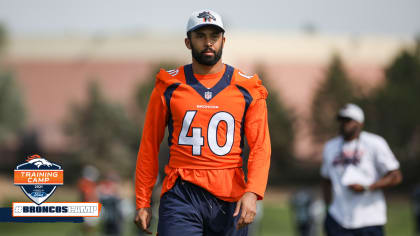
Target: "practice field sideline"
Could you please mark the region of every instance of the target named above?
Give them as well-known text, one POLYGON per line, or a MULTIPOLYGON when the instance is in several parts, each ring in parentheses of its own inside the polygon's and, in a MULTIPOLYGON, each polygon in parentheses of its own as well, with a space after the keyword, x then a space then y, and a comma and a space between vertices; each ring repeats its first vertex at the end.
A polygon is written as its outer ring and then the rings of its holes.
MULTIPOLYGON (((288 201, 291 190, 269 188, 266 194, 264 202, 264 213, 261 225, 261 236, 293 236, 293 228, 291 216, 291 210, 288 205, 288 201)), ((386 226, 386 235, 393 236, 409 236, 413 235, 414 224, 413 221, 413 214, 409 200, 409 196, 397 195, 387 196, 388 208, 388 223, 386 226)), ((57 236, 82 235, 80 231, 80 224, 71 223, 0 223, 0 236, 5 235, 16 236, 20 235, 42 236, 52 233, 57 236)), ((13 180, 10 178, 0 178, 0 186, 4 189, 8 189, 7 195, 2 194, 0 201, 0 207, 9 207, 10 201, 29 201, 20 189, 12 184, 13 180)), ((51 201, 75 201, 78 197, 78 192, 70 186, 61 186, 51 198, 51 201)), ((135 227, 131 219, 125 219, 125 226, 124 236, 134 235, 135 227)), ((128 183, 122 185, 127 187, 134 186, 128 183)), ((125 193, 129 195, 130 188, 125 193)))
MULTIPOLYGON (((43 236, 52 233, 58 236, 77 235, 81 235, 80 230, 80 225, 72 223, 58 223, 54 224, 50 223, 33 223, 29 224, 17 223, 13 224, 9 223, 0 223, 1 232, 0 235, 6 235, 15 236, 19 235, 43 236)), ((261 223, 261 236, 293 236, 292 220, 291 217, 290 208, 285 204, 272 202, 270 198, 270 201, 265 203, 264 208, 264 216, 261 223)), ((409 202, 405 201, 388 199, 389 205, 388 214, 389 218, 389 222, 386 227, 386 235, 395 236, 409 236, 413 235, 413 220, 409 202)), ((132 219, 126 219, 126 226, 124 235, 134 235, 134 224, 132 224, 132 219)))

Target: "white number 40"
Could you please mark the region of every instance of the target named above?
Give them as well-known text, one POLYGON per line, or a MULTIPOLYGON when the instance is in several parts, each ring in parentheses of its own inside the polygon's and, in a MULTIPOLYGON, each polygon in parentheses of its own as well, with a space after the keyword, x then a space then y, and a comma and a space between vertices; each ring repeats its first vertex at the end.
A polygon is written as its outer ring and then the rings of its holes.
MULTIPOLYGON (((233 145, 234 137, 234 128, 235 124, 234 117, 230 114, 226 112, 218 112, 213 115, 210 120, 208 126, 207 137, 208 145, 211 151, 215 154, 219 156, 225 155, 229 153, 233 145), (226 141, 223 146, 219 146, 217 139, 217 132, 218 126, 221 121, 226 122, 227 129, 226 136, 226 141)), ((192 146, 192 154, 196 156, 201 154, 201 149, 204 144, 204 139, 202 135, 202 128, 198 127, 192 127, 192 135, 188 137, 188 132, 195 116, 198 111, 187 111, 184 117, 181 131, 178 140, 178 144, 192 146)))

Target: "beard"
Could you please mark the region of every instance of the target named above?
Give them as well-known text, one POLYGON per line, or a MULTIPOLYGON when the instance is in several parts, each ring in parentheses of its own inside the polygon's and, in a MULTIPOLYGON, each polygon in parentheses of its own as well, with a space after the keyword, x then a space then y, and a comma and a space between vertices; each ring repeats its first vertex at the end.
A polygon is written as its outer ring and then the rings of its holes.
POLYGON ((357 127, 357 126, 345 129, 342 125, 340 128, 340 133, 344 138, 344 139, 348 140, 356 137, 357 132, 359 131, 359 127, 357 127))
POLYGON ((194 47, 191 43, 191 47, 192 57, 200 64, 208 66, 212 66, 216 64, 221 58, 223 49, 223 42, 219 50, 217 51, 214 50, 210 48, 207 48, 201 51, 201 52, 194 48, 194 47), (206 51, 210 51, 213 52, 214 55, 212 56, 208 56, 204 54, 206 51))

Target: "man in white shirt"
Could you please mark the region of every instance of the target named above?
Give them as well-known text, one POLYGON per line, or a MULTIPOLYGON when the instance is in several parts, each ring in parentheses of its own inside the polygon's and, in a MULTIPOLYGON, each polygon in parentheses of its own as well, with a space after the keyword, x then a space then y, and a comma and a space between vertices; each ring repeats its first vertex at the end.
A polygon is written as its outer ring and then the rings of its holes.
POLYGON ((340 135, 328 141, 324 148, 321 172, 323 179, 323 188, 324 200, 329 207, 325 223, 327 236, 383 236, 383 226, 386 222, 386 206, 384 197, 381 189, 399 184, 402 180, 402 175, 399 169, 399 163, 385 140, 378 135, 363 131, 364 114, 361 108, 354 104, 348 104, 338 111, 337 119, 340 125, 340 135))

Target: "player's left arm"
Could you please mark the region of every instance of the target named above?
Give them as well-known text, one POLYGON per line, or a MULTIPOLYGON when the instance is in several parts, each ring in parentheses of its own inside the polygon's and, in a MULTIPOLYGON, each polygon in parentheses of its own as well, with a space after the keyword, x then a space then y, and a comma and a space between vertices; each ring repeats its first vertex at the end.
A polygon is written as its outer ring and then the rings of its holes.
POLYGON ((248 179, 245 193, 239 201, 238 201, 234 216, 241 214, 240 218, 236 227, 240 228, 248 224, 252 223, 256 214, 256 201, 263 199, 268 177, 270 162, 271 150, 271 146, 268 126, 266 102, 265 97, 256 100, 251 104, 247 112, 245 120, 245 133, 250 148, 250 152, 248 160, 248 179))
POLYGON ((246 115, 245 124, 245 133, 250 150, 248 161, 248 176, 246 192, 252 192, 256 194, 258 199, 259 200, 263 199, 267 183, 270 163, 271 151, 271 145, 268 125, 266 99, 258 99, 253 103, 251 104, 246 115))

